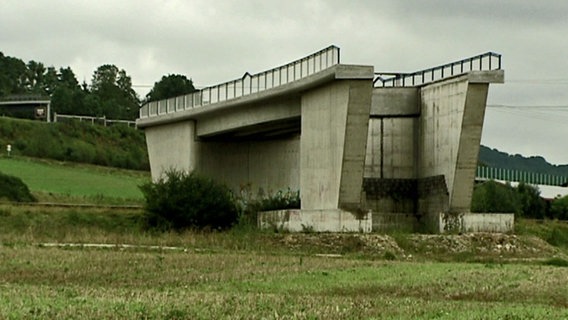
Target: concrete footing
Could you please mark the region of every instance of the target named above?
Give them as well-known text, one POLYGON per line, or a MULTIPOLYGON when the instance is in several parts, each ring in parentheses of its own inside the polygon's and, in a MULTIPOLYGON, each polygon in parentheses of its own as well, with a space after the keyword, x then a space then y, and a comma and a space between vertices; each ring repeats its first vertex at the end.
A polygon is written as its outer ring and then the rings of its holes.
POLYGON ((322 210, 306 210, 293 209, 289 210, 281 210, 260 212, 258 215, 258 226, 262 229, 275 229, 293 232, 359 232, 368 233, 372 231, 372 216, 371 212, 356 215, 350 212, 336 209, 322 210))
POLYGON ((441 213, 438 217, 439 230, 435 230, 441 233, 450 232, 486 232, 505 233, 514 231, 514 213, 477 213, 453 214, 441 213))
POLYGON ((291 209, 260 212, 258 216, 258 227, 262 229, 274 229, 292 232, 392 232, 396 231, 405 232, 431 232, 438 233, 461 232, 486 232, 505 233, 514 231, 514 213, 475 213, 455 214, 441 213, 427 217, 423 217, 421 222, 413 215, 397 213, 375 213, 369 212, 359 216, 343 210, 307 210, 291 209))

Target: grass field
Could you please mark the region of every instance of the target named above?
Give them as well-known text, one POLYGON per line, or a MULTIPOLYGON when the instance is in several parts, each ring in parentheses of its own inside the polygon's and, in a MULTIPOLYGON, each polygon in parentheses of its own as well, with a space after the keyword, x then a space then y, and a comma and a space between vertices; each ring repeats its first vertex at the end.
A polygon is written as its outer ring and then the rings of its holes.
POLYGON ((0 247, 0 318, 15 319, 27 318, 46 319, 80 318, 119 319, 564 319, 568 318, 568 268, 522 264, 481 264, 390 261, 321 257, 297 252, 293 254, 247 251, 220 250, 214 251, 197 248, 181 250, 115 249, 61 249, 27 245, 23 246, 0 247))
MULTIPOLYGON (((129 208, 53 207, 0 203, 0 319, 568 319, 568 225, 556 222, 521 222, 518 229, 522 235, 485 236, 472 238, 467 235, 436 236, 404 234, 359 236, 355 234, 286 234, 254 230, 244 224, 225 232, 200 232, 196 231, 160 233, 144 231, 141 222, 142 210, 129 208), (549 242, 533 238, 535 234, 549 242)), ((111 199, 131 199, 142 202, 137 185, 149 180, 149 174, 98 167, 18 159, 0 158, 0 171, 22 178, 35 193, 65 195, 65 199, 107 202, 111 199)))
MULTIPOLYGON (((43 208, 0 204, 0 319, 336 319, 568 319, 568 261, 564 258, 550 259, 556 256, 566 257, 566 249, 516 252, 466 248, 464 252, 454 252, 451 244, 445 249, 411 245, 412 240, 419 244, 458 239, 433 237, 430 242, 413 240, 414 235, 398 233, 393 239, 383 234, 375 237, 395 240, 407 253, 392 252, 387 255, 380 245, 369 248, 363 246, 356 235, 312 234, 295 235, 240 229, 222 232, 147 233, 137 223, 141 210, 90 209, 86 208, 43 208), (102 249, 89 243, 107 244, 102 249)), ((519 244, 528 239, 520 238, 519 244)))
POLYGON ((143 200, 143 196, 138 186, 150 180, 149 172, 122 170, 104 167, 63 162, 40 160, 25 158, 11 158, 1 157, 0 162, 0 172, 18 177, 26 183, 32 192, 41 197, 51 197, 64 196, 79 199, 75 201, 93 202, 104 198, 130 200, 138 203, 143 200))

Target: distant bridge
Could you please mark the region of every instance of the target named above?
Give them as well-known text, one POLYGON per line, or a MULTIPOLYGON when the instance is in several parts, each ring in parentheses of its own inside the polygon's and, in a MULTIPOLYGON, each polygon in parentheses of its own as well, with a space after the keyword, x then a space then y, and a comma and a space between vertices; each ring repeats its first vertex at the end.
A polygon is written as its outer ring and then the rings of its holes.
POLYGON ((0 114, 9 113, 21 113, 28 114, 38 119, 44 119, 48 122, 51 122, 51 104, 50 97, 38 95, 16 95, 12 96, 4 97, 0 100, 0 114))
POLYGON ((496 180, 514 182, 522 182, 533 185, 562 186, 566 186, 568 183, 568 176, 545 174, 534 172, 499 168, 480 166, 478 166, 476 173, 476 180, 496 180))

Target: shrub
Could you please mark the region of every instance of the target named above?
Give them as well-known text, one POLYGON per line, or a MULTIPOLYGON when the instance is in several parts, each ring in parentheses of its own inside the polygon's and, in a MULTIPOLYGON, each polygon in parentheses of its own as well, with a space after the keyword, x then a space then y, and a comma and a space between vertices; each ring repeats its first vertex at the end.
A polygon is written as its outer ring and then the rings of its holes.
POLYGON ((491 180, 480 184, 476 185, 473 192, 471 210, 473 212, 504 213, 514 213, 518 216, 528 218, 543 219, 548 213, 546 202, 540 196, 540 191, 535 187, 521 182, 516 188, 508 184, 504 184, 491 180))
POLYGON ((566 228, 554 227, 546 238, 545 240, 550 244, 554 246, 561 247, 567 247, 568 249, 568 229, 566 228))
POLYGON ((209 179, 193 173, 188 174, 170 169, 158 182, 148 183, 140 187, 146 200, 145 219, 147 226, 152 229, 165 230, 175 230, 179 231, 190 228, 229 228, 237 221, 238 216, 236 207, 231 199, 231 195, 228 188, 209 179))
POLYGON ((1 173, 0 174, 0 198, 5 198, 11 201, 24 202, 35 202, 36 200, 25 183, 19 178, 1 173))
POLYGON ((564 196, 564 197, 554 199, 551 206, 551 213, 552 217, 557 219, 564 220, 568 220, 568 196, 564 196))
POLYGON ((280 190, 274 194, 266 194, 261 188, 255 198, 246 186, 241 192, 240 196, 237 196, 234 201, 236 202, 240 213, 239 223, 242 224, 255 225, 258 212, 275 210, 296 209, 301 209, 300 191, 293 191, 289 188, 285 191, 280 190))
POLYGON ((516 192, 509 184, 505 185, 491 180, 479 185, 476 185, 473 193, 472 200, 471 211, 474 212, 501 213, 512 213, 510 212, 519 213, 520 211, 520 204, 516 192))

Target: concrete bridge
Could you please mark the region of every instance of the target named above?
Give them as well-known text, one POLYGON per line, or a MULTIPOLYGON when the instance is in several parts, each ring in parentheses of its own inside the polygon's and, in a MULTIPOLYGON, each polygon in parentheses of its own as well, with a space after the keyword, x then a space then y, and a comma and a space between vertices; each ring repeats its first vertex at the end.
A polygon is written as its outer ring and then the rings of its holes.
POLYGON ((376 73, 373 66, 341 64, 339 48, 332 46, 293 62, 255 75, 247 73, 241 78, 204 89, 197 93, 145 104, 141 109, 137 125, 145 130, 153 179, 158 179, 165 170, 172 169, 201 172, 226 184, 237 193, 245 187, 253 191, 262 190, 268 193, 288 189, 301 191, 301 209, 262 213, 258 221, 261 226, 275 226, 297 231, 307 228, 317 231, 365 231, 400 228, 442 231, 450 226, 470 230, 503 231, 512 228, 512 215, 474 215, 469 213, 489 83, 504 83, 500 54, 488 53, 413 73, 376 73))

